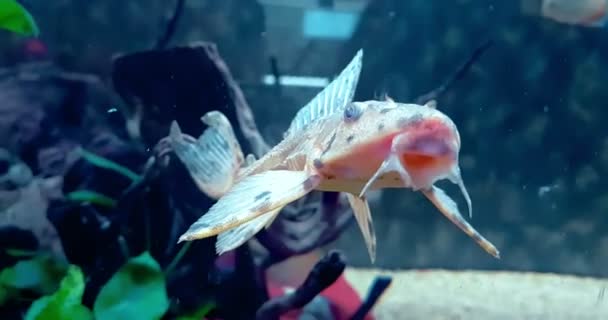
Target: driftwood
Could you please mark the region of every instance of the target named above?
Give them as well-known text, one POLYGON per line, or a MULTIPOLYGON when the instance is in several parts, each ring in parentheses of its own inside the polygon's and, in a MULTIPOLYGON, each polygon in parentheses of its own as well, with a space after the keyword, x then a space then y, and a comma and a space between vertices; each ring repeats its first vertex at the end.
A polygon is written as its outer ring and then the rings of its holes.
POLYGON ((278 320, 280 316, 291 310, 302 308, 313 300, 322 291, 335 282, 345 269, 346 265, 345 257, 340 253, 336 251, 331 251, 315 265, 302 285, 296 289, 296 291, 290 294, 272 299, 263 304, 257 312, 256 317, 257 320, 278 320))

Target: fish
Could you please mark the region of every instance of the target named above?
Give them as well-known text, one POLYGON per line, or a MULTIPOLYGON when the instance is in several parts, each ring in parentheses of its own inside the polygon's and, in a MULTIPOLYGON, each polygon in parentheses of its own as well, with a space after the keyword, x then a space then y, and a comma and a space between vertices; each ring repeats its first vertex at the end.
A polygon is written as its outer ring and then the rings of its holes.
POLYGON ((423 104, 399 103, 387 96, 381 100, 353 101, 361 69, 363 53, 361 48, 342 72, 308 103, 297 112, 281 141, 258 159, 249 155, 244 157, 229 121, 222 113, 216 110, 208 112, 202 119, 209 126, 198 140, 181 132, 177 123, 172 123, 169 136, 174 152, 188 170, 198 186, 206 194, 217 198, 216 203, 180 236, 178 242, 217 236, 216 253, 220 255, 240 246, 264 228, 268 227, 285 206, 315 190, 345 193, 364 240, 372 265, 376 257, 376 237, 370 208, 366 195, 368 191, 392 188, 406 188, 420 192, 434 204, 436 208, 492 256, 499 258, 500 254, 496 247, 475 230, 462 216, 456 203, 434 183, 445 178, 459 186, 472 217, 471 201, 461 175, 458 160, 461 141, 458 131, 453 121, 438 109, 435 100, 423 104))
POLYGON ((545 17, 561 23, 584 26, 587 27, 604 27, 608 25, 608 0, 543 0, 541 6, 541 15, 545 17))

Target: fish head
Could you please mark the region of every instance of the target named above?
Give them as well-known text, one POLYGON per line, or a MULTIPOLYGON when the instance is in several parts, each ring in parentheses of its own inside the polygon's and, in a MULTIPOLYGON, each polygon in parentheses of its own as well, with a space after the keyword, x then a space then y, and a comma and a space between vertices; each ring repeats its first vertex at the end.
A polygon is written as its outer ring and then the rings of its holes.
POLYGON ((398 158, 398 163, 410 178, 409 184, 414 190, 430 188, 436 181, 447 178, 454 181, 460 178, 458 161, 461 144, 460 136, 455 124, 447 115, 436 109, 434 101, 424 105, 393 103, 392 108, 378 110, 387 126, 387 137, 390 138, 391 148, 387 158, 392 156, 398 158))
POLYGON ((343 154, 341 162, 350 162, 350 168, 356 168, 361 178, 370 178, 375 173, 379 174, 374 178, 381 179, 392 171, 403 172, 400 176, 402 186, 416 189, 427 189, 438 180, 446 178, 457 181, 459 177, 458 157, 460 149, 460 137, 456 126, 450 118, 435 108, 433 102, 425 105, 397 103, 391 100, 354 102, 345 107, 342 121, 337 128, 332 148, 343 154))
POLYGON ((409 173, 412 179, 412 185, 415 189, 428 188, 438 180, 451 177, 458 168, 458 161, 460 149, 460 138, 457 128, 450 118, 441 112, 425 105, 405 105, 398 109, 395 115, 397 119, 393 121, 393 131, 398 132, 393 138, 392 143, 394 150, 399 156, 404 169, 409 173))
MULTIPOLYGON (((383 101, 354 102, 346 106, 340 120, 333 135, 325 138, 330 142, 326 145, 324 161, 318 161, 315 165, 327 181, 338 180, 333 186, 341 187, 332 190, 359 194, 349 198, 352 206, 353 199, 365 199, 366 190, 388 188, 410 188, 424 194, 440 212, 478 243, 482 248, 495 257, 500 258, 499 250, 482 236, 462 217, 455 202, 442 190, 433 184, 439 180, 447 179, 458 185, 468 207, 469 217, 472 217, 472 203, 460 173, 459 158, 461 139, 456 126, 450 118, 436 108, 436 103, 431 101, 423 105, 397 103, 388 99, 383 101)), ((361 214, 366 211, 353 205, 353 211, 364 234, 369 237, 372 232, 364 226, 370 224, 371 218, 362 219, 361 214)))

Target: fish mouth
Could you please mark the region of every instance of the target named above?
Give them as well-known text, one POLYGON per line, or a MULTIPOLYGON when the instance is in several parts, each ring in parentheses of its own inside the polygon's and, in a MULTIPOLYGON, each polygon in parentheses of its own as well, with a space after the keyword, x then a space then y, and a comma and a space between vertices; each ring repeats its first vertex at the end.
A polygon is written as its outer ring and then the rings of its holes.
POLYGON ((412 153, 406 153, 402 155, 403 164, 408 171, 421 170, 430 169, 440 167, 443 163, 447 162, 445 157, 439 157, 431 155, 426 154, 412 153))
POLYGON ((460 169, 458 163, 458 156, 459 148, 457 140, 453 139, 448 136, 428 135, 424 135, 412 139, 402 147, 401 157, 401 164, 410 177, 413 189, 423 189, 426 193, 432 187, 436 181, 447 178, 453 183, 457 184, 467 203, 469 211, 469 216, 472 217, 472 209, 471 200, 460 173, 460 169))
POLYGON ((460 146, 460 139, 456 130, 412 130, 399 133, 392 138, 390 151, 380 166, 362 188, 359 197, 363 197, 372 184, 384 174, 395 171, 400 177, 399 181, 403 187, 410 188, 428 193, 435 188, 434 183, 439 180, 447 179, 458 186, 466 200, 469 210, 469 216, 472 217, 472 209, 471 200, 462 178, 458 161, 458 157, 460 146))
POLYGON ((457 185, 465 198, 469 209, 469 216, 472 216, 471 199, 463 182, 458 163, 458 154, 460 147, 460 142, 458 135, 433 132, 420 134, 413 134, 409 131, 394 136, 391 142, 391 150, 378 169, 362 188, 359 197, 363 197, 372 184, 384 174, 388 172, 396 172, 400 177, 401 184, 406 187, 427 192, 432 189, 435 182, 446 178, 457 185))
POLYGON ((415 180, 419 180, 416 184, 429 185, 429 182, 420 180, 428 180, 428 178, 443 176, 449 172, 456 161, 458 151, 456 146, 447 139, 430 136, 425 136, 416 138, 402 148, 401 153, 401 160, 402 164, 409 173, 419 178, 411 177, 415 180))

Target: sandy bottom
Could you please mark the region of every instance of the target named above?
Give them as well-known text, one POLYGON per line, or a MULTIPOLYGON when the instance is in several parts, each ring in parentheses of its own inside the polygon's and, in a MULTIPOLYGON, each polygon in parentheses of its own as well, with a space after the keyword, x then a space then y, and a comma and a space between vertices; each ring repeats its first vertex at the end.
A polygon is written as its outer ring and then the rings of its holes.
POLYGON ((516 320, 539 319, 556 320, 565 319, 580 320, 595 319, 608 320, 608 279, 598 279, 552 274, 509 272, 461 271, 428 270, 420 271, 390 271, 366 269, 347 269, 346 276, 361 296, 365 297, 374 277, 378 275, 389 275, 393 277, 393 282, 372 311, 378 320, 389 319, 422 319, 426 320, 439 319, 487 320, 502 319, 516 320))

